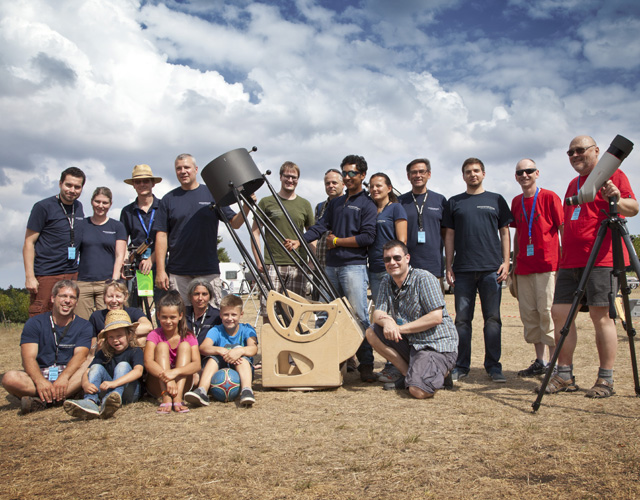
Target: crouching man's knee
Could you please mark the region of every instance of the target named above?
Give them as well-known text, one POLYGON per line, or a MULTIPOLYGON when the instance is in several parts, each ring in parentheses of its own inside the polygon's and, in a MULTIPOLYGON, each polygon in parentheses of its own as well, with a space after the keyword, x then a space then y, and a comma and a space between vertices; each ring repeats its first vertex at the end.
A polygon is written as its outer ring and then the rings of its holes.
POLYGON ((417 387, 413 386, 409 386, 409 392, 414 398, 419 399, 428 399, 433 397, 434 393, 427 392, 422 390, 417 387))

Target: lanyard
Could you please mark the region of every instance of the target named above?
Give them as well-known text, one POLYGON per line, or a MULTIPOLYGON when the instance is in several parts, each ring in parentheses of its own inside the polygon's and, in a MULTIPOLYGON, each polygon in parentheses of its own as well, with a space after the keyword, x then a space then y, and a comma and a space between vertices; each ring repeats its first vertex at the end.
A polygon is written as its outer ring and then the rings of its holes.
POLYGON ((137 212, 136 212, 141 223, 142 227, 145 232, 147 236, 146 240, 144 241, 147 243, 151 243, 150 240, 150 234, 155 214, 155 208, 152 209, 148 228, 145 225, 144 220, 141 214, 142 211, 138 208, 137 207, 137 212))
POLYGON ((204 322, 208 308, 208 306, 201 318, 200 324, 198 325, 196 321, 195 315, 195 311, 192 312, 192 325, 194 330, 194 334, 197 339, 204 323, 204 322))
POLYGON ((539 188, 536 188, 536 191, 533 200, 532 206, 531 213, 530 217, 527 217, 527 215, 524 203, 524 194, 521 200, 522 204, 522 208, 525 219, 528 224, 528 228, 529 244, 531 244, 532 240, 532 225, 534 217, 535 208, 539 191, 539 188))
POLYGON ((422 217, 424 206, 426 203, 428 192, 425 193, 423 201, 421 206, 418 205, 417 200, 414 193, 412 192, 413 201, 417 211, 418 215, 418 221, 419 231, 423 231, 423 219, 422 217))
POLYGON ((75 236, 74 232, 75 216, 75 205, 76 204, 72 203, 72 210, 70 216, 64 205, 58 197, 58 201, 69 223, 70 229, 70 246, 74 248, 74 242, 75 236))
POLYGON ((50 313, 50 323, 56 349, 55 350, 55 361, 54 365, 57 365, 59 343, 63 340, 67 333, 73 321, 73 318, 67 325, 64 329, 60 338, 58 340, 52 313, 50 313))

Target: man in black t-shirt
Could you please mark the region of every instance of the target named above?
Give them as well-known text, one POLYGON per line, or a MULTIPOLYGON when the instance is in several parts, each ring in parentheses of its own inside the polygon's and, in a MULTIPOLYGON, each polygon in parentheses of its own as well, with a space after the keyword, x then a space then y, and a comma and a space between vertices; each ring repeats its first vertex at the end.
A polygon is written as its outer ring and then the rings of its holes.
POLYGON ((470 368, 472 323, 477 292, 480 298, 484 322, 485 355, 484 368, 494 382, 502 383, 506 382, 500 361, 501 351, 501 319, 500 315, 501 283, 506 280, 509 271, 510 249, 509 224, 512 220, 512 215, 508 204, 501 195, 485 191, 483 185, 485 166, 478 158, 469 158, 463 163, 462 170, 467 187, 466 192, 450 198, 446 206, 442 224, 445 229, 446 280, 454 287, 455 301, 455 323, 459 337, 458 359, 452 377, 454 381, 462 379, 468 375, 470 368))

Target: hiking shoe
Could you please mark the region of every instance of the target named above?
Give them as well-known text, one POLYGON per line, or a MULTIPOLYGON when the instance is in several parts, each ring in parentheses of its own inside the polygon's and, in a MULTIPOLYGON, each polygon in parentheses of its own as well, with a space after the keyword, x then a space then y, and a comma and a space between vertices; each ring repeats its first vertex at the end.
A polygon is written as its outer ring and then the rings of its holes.
POLYGON ((83 399, 81 400, 65 400, 63 407, 65 412, 73 417, 83 420, 87 420, 99 418, 100 414, 100 410, 98 406, 94 401, 87 399, 83 399))
POLYGON ((547 367, 536 358, 529 367, 523 370, 518 371, 517 376, 522 377, 531 377, 541 375, 545 373, 547 367))
POLYGON ((377 381, 377 378, 373 371, 373 365, 365 365, 361 364, 358 368, 360 374, 360 378, 362 382, 372 383, 377 381))
POLYGON ((240 405, 246 408, 250 407, 255 403, 255 399, 254 394, 251 388, 246 388, 242 390, 240 397, 240 405))
POLYGON ((117 410, 121 408, 122 404, 122 398, 118 392, 112 391, 107 397, 103 399, 100 408, 100 412, 99 414, 101 419, 107 419, 112 417, 117 410))
POLYGON ((375 374, 379 382, 388 383, 397 381, 402 375, 397 368, 393 364, 389 367, 385 366, 382 371, 375 374))
POLYGON ((23 415, 34 412, 38 411, 43 410, 47 407, 46 403, 39 398, 35 397, 26 396, 21 398, 21 414, 23 415))
POLYGON ((498 383, 506 383, 506 378, 503 374, 502 371, 495 371, 490 373, 489 372, 489 376, 493 382, 498 383))
POLYGON ((196 407, 205 406, 209 406, 210 402, 209 396, 206 393, 202 388, 199 387, 194 390, 185 393, 184 397, 185 401, 191 404, 196 407))
POLYGON ((443 389, 446 390, 452 390, 454 387, 451 371, 445 376, 444 380, 443 389))
POLYGON ((399 379, 394 382, 389 382, 384 384, 383 387, 384 390, 403 390, 406 388, 405 385, 405 377, 401 375, 399 379))
POLYGON ((347 372, 353 372, 357 370, 357 361, 355 355, 347 360, 347 372))
POLYGON ((451 376, 452 382, 456 382, 468 376, 469 372, 458 368, 454 368, 451 372, 450 374, 451 376))

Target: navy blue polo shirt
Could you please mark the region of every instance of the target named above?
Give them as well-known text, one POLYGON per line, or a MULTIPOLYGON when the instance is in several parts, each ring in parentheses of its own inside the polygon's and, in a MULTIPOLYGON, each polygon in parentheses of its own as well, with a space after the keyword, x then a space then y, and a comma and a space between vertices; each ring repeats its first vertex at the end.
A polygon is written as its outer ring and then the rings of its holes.
POLYGON ((155 236, 157 231, 156 222, 160 201, 154 194, 153 201, 151 206, 147 212, 142 211, 138 206, 137 198, 131 204, 127 205, 121 210, 120 221, 124 226, 130 242, 133 246, 137 247, 146 241, 150 243, 149 247, 153 253, 155 245, 155 236), (145 227, 149 230, 149 236, 143 227, 140 218, 141 217, 145 227), (153 213, 153 222, 150 221, 153 213))
POLYGON ((126 242, 127 237, 124 225, 120 222, 113 219, 108 219, 103 225, 94 225, 89 217, 83 221, 84 228, 83 239, 80 249, 80 262, 78 268, 78 281, 100 281, 112 278, 115 259, 115 248, 117 240, 122 240, 126 242))

